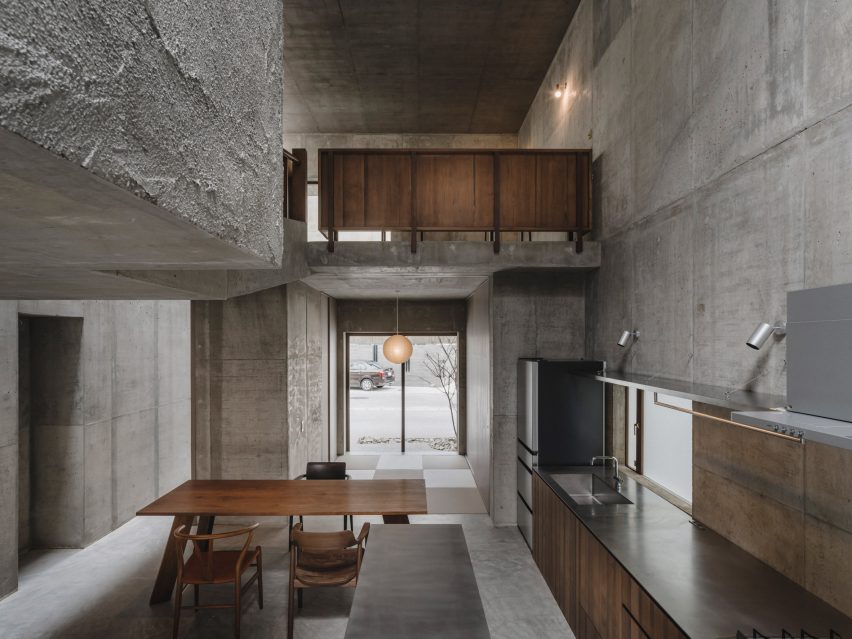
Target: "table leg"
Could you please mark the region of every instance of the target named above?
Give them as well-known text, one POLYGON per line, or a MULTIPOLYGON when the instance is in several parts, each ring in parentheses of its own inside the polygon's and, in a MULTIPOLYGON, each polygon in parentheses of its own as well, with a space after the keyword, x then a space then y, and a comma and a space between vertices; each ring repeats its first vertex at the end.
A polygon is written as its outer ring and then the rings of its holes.
MULTIPOLYGON (((215 516, 200 516, 198 520, 197 530, 197 534, 212 534, 215 518, 215 516)), ((199 543, 199 550, 207 552, 209 542, 204 541, 199 543)))
POLYGON ((152 605, 170 600, 177 576, 176 539, 172 533, 181 526, 191 527, 194 518, 190 516, 180 516, 175 516, 168 536, 160 566, 149 601, 152 605))
POLYGON ((407 515, 383 515, 383 523, 388 524, 406 524, 410 523, 407 515))

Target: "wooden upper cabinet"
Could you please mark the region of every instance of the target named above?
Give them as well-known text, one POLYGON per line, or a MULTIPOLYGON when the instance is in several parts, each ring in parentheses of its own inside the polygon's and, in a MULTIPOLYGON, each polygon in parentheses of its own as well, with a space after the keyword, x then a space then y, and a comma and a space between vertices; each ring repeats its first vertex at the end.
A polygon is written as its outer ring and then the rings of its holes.
POLYGON ((329 217, 335 230, 405 230, 409 229, 456 231, 502 230, 509 231, 577 231, 581 233, 591 230, 591 151, 502 150, 342 150, 320 150, 320 228, 329 229, 329 217))
POLYGON ((456 229, 483 230, 493 228, 493 157, 489 154, 449 154, 420 152, 416 157, 415 174, 415 194, 416 228, 426 230, 452 230, 456 229))

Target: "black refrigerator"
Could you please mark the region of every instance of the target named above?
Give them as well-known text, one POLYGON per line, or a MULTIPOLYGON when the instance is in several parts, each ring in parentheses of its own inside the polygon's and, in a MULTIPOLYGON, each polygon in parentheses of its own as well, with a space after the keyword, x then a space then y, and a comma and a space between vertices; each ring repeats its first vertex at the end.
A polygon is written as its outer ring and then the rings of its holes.
POLYGON ((604 383, 593 378, 593 374, 604 369, 604 362, 584 360, 550 360, 534 358, 520 358, 518 363, 517 418, 517 496, 518 526, 528 545, 532 548, 532 466, 590 465, 591 457, 604 454, 604 383))

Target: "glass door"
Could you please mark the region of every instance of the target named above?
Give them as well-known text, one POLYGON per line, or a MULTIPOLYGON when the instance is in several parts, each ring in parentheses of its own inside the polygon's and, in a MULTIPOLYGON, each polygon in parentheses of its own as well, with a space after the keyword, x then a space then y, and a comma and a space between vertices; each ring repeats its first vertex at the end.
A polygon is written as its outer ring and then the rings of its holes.
POLYGON ((352 452, 399 452, 402 447, 401 438, 402 400, 401 365, 393 364, 384 359, 381 348, 387 335, 349 335, 348 340, 348 450, 352 452))
POLYGON ((458 335, 408 336, 414 347, 411 359, 403 365, 394 364, 383 358, 382 347, 387 335, 348 335, 348 370, 347 449, 351 452, 378 452, 458 453, 458 335))

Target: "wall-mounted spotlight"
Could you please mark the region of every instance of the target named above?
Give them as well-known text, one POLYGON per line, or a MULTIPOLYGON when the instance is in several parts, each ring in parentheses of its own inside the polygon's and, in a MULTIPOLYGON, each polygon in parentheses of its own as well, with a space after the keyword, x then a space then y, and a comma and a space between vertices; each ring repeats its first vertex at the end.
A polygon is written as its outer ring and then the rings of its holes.
POLYGON ((567 88, 567 83, 563 84, 558 82, 555 86, 553 94, 555 98, 561 98, 565 89, 567 88))
POLYGON ((782 336, 786 334, 786 322, 779 322, 778 324, 772 325, 765 323, 760 323, 753 332, 746 342, 747 346, 758 351, 773 333, 782 336))
POLYGON ((631 331, 624 330, 622 333, 617 343, 621 347, 625 347, 630 340, 632 338, 637 341, 641 333, 637 330, 631 331))

